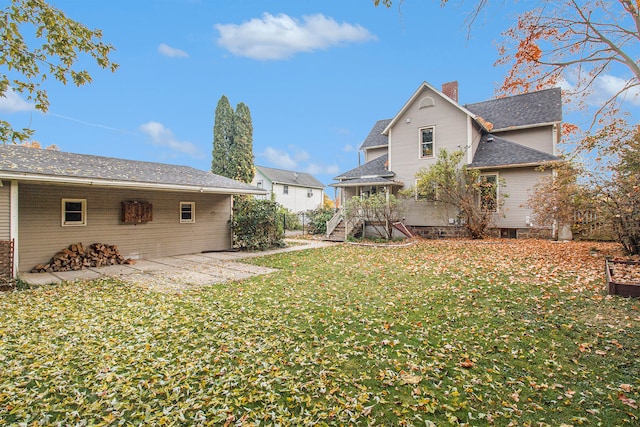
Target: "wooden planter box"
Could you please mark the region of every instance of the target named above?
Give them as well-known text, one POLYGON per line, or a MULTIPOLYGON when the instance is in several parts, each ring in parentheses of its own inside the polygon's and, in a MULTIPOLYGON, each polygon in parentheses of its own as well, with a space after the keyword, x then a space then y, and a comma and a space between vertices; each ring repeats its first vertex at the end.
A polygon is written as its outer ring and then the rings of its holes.
POLYGON ((618 261, 606 260, 605 265, 605 271, 608 288, 608 295, 617 295, 627 297, 640 297, 640 284, 626 283, 618 282, 616 276, 615 269, 616 271, 616 265, 633 265, 640 269, 640 261, 618 261))

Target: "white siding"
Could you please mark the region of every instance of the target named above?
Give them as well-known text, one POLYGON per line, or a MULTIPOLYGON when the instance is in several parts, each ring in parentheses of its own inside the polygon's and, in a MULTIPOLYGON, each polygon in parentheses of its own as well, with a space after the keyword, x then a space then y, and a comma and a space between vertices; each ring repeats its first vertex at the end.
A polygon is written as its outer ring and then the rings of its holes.
POLYGON ((196 193, 174 193, 106 188, 70 187, 22 183, 20 187, 19 202, 20 225, 19 232, 19 271, 28 271, 39 263, 47 262, 55 253, 71 244, 81 242, 87 245, 97 242, 116 245, 124 257, 139 258, 152 258, 199 252, 207 250, 223 250, 231 248, 231 237, 229 221, 231 214, 231 196, 196 193), (87 200, 87 226, 61 227, 61 198, 79 198, 87 200), (121 202, 129 200, 147 201, 153 205, 153 221, 135 225, 121 223, 121 202), (196 202, 196 223, 180 223, 180 201, 196 202))
POLYGON ((396 173, 396 179, 404 183, 404 189, 413 186, 416 172, 421 168, 426 168, 435 163, 439 152, 443 148, 450 152, 465 148, 469 137, 467 115, 458 108, 426 87, 417 98, 415 103, 409 106, 402 116, 400 116, 390 131, 389 138, 390 169, 396 173), (433 125, 435 129, 434 143, 434 156, 430 158, 420 158, 419 129, 433 125), (434 101, 434 106, 419 109, 420 100, 425 97, 431 97, 434 101))
POLYGON ((543 127, 524 129, 495 133, 496 136, 506 139, 524 146, 550 154, 554 154, 554 129, 553 125, 543 127))
POLYGON ((312 196, 308 198, 308 188, 296 186, 290 184, 281 184, 277 183, 273 184, 272 191, 278 203, 290 211, 296 213, 318 208, 323 202, 324 194, 323 190, 315 188, 312 189, 312 196), (284 189, 285 185, 288 185, 288 194, 284 194, 284 189))
POLYGON ((500 186, 500 194, 509 196, 504 199, 504 204, 501 209, 505 217, 499 216, 496 226, 500 228, 527 228, 526 217, 531 215, 531 210, 524 207, 533 190, 533 188, 539 180, 546 176, 550 176, 553 172, 549 169, 540 172, 534 168, 518 168, 520 169, 499 170, 500 186))

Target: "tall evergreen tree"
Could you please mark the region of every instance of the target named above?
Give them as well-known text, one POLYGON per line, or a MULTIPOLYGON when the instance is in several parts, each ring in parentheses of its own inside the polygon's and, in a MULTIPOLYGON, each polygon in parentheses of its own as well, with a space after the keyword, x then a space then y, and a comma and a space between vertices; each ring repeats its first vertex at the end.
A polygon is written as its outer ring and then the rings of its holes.
POLYGON ((218 102, 215 111, 215 115, 213 132, 214 136, 213 143, 211 171, 216 174, 232 178, 234 177, 234 173, 230 168, 230 153, 232 149, 234 132, 233 128, 234 112, 227 97, 223 95, 218 102))
POLYGON ((234 179, 247 183, 250 183, 253 179, 255 174, 253 150, 253 130, 251 117, 249 107, 245 104, 241 102, 237 105, 234 116, 233 125, 234 138, 230 155, 231 166, 234 179))

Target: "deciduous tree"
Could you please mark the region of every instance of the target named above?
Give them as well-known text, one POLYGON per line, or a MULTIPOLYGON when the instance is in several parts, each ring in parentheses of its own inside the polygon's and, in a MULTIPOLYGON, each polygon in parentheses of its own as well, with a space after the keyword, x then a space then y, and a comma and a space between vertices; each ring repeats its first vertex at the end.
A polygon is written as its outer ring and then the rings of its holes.
MULTIPOLYGON (((9 5, 0 10, 0 98, 10 91, 25 95, 28 100, 34 102, 35 109, 45 112, 49 109, 49 100, 44 85, 45 79, 52 78, 64 84, 70 81, 79 86, 90 83, 93 79, 87 70, 78 65, 82 54, 87 54, 102 68, 114 71, 119 67, 109 57, 114 47, 102 41, 102 32, 97 29, 90 29, 80 23, 69 18, 60 10, 52 6, 43 0, 11 0, 9 5), (23 34, 34 34, 33 41, 23 34)), ((7 120, 0 120, 0 142, 18 142, 28 139, 33 133, 33 129, 25 128, 17 131, 7 120)))
POLYGON ((393 230, 393 223, 399 221, 401 215, 403 210, 403 206, 400 201, 392 194, 388 194, 385 192, 379 192, 366 197, 361 197, 355 196, 348 200, 345 205, 345 220, 354 222, 354 218, 362 219, 379 237, 388 240, 392 238, 393 230))
POLYGON ((582 169, 568 162, 545 165, 539 169, 543 170, 553 167, 555 172, 543 178, 534 186, 525 206, 532 210, 532 221, 535 227, 554 227, 558 230, 565 228, 564 232, 559 231, 558 239, 571 239, 571 227, 574 223, 576 213, 584 206, 585 189, 580 185, 578 179, 582 169))
POLYGON ((580 107, 584 107, 589 96, 595 95, 604 96, 593 116, 591 128, 612 127, 613 131, 619 126, 621 102, 626 98, 634 97, 640 85, 640 66, 637 55, 640 44, 640 19, 638 2, 631 0, 604 1, 600 0, 586 1, 564 0, 556 2, 543 2, 540 7, 520 15, 516 24, 504 34, 505 38, 497 64, 510 66, 501 88, 502 93, 522 93, 562 84, 565 89, 564 94, 580 107), (606 93, 598 86, 600 79, 609 77, 617 86, 613 92, 606 93), (625 78, 613 77, 611 73, 624 74, 625 78))
POLYGON ((495 221, 507 194, 497 194, 499 182, 482 179, 479 169, 469 169, 463 162, 464 154, 461 150, 450 153, 443 148, 439 153, 436 163, 429 167, 420 169, 416 174, 417 184, 415 190, 417 194, 432 201, 428 203, 441 203, 455 208, 466 229, 472 238, 477 239, 485 237, 489 228, 495 221))

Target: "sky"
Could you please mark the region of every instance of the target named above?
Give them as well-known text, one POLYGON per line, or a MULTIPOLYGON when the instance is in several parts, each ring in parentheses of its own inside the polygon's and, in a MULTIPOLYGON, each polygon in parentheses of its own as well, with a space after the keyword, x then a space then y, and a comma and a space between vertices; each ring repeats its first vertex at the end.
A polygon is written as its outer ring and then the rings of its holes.
MULTIPOLYGON (((443 8, 437 0, 405 0, 390 7, 374 7, 371 0, 117 0, 103 1, 49 0, 72 19, 103 31, 103 40, 116 48, 111 58, 120 66, 115 73, 96 67, 87 57, 80 60, 93 76, 93 83, 80 87, 59 84, 51 78, 44 83, 51 103, 47 113, 37 112, 29 102, 10 91, 0 102, 0 116, 17 128, 28 127, 36 130, 33 139, 43 146, 55 145, 62 151, 191 166, 210 171, 212 155, 214 114, 219 98, 226 96, 233 107, 243 101, 250 109, 253 126, 253 147, 256 165, 310 173, 326 185, 332 183, 334 177, 359 165, 358 149, 377 120, 392 118, 424 81, 439 89, 444 82, 458 81, 460 104, 473 103, 492 99, 508 70, 494 66, 502 33, 516 20, 517 10, 509 10, 508 3, 491 4, 479 15, 470 31, 464 22, 476 2, 450 2, 443 8)), ((615 85, 617 76, 605 76, 602 92, 615 85)), ((520 8, 535 2, 519 2, 520 8)))

